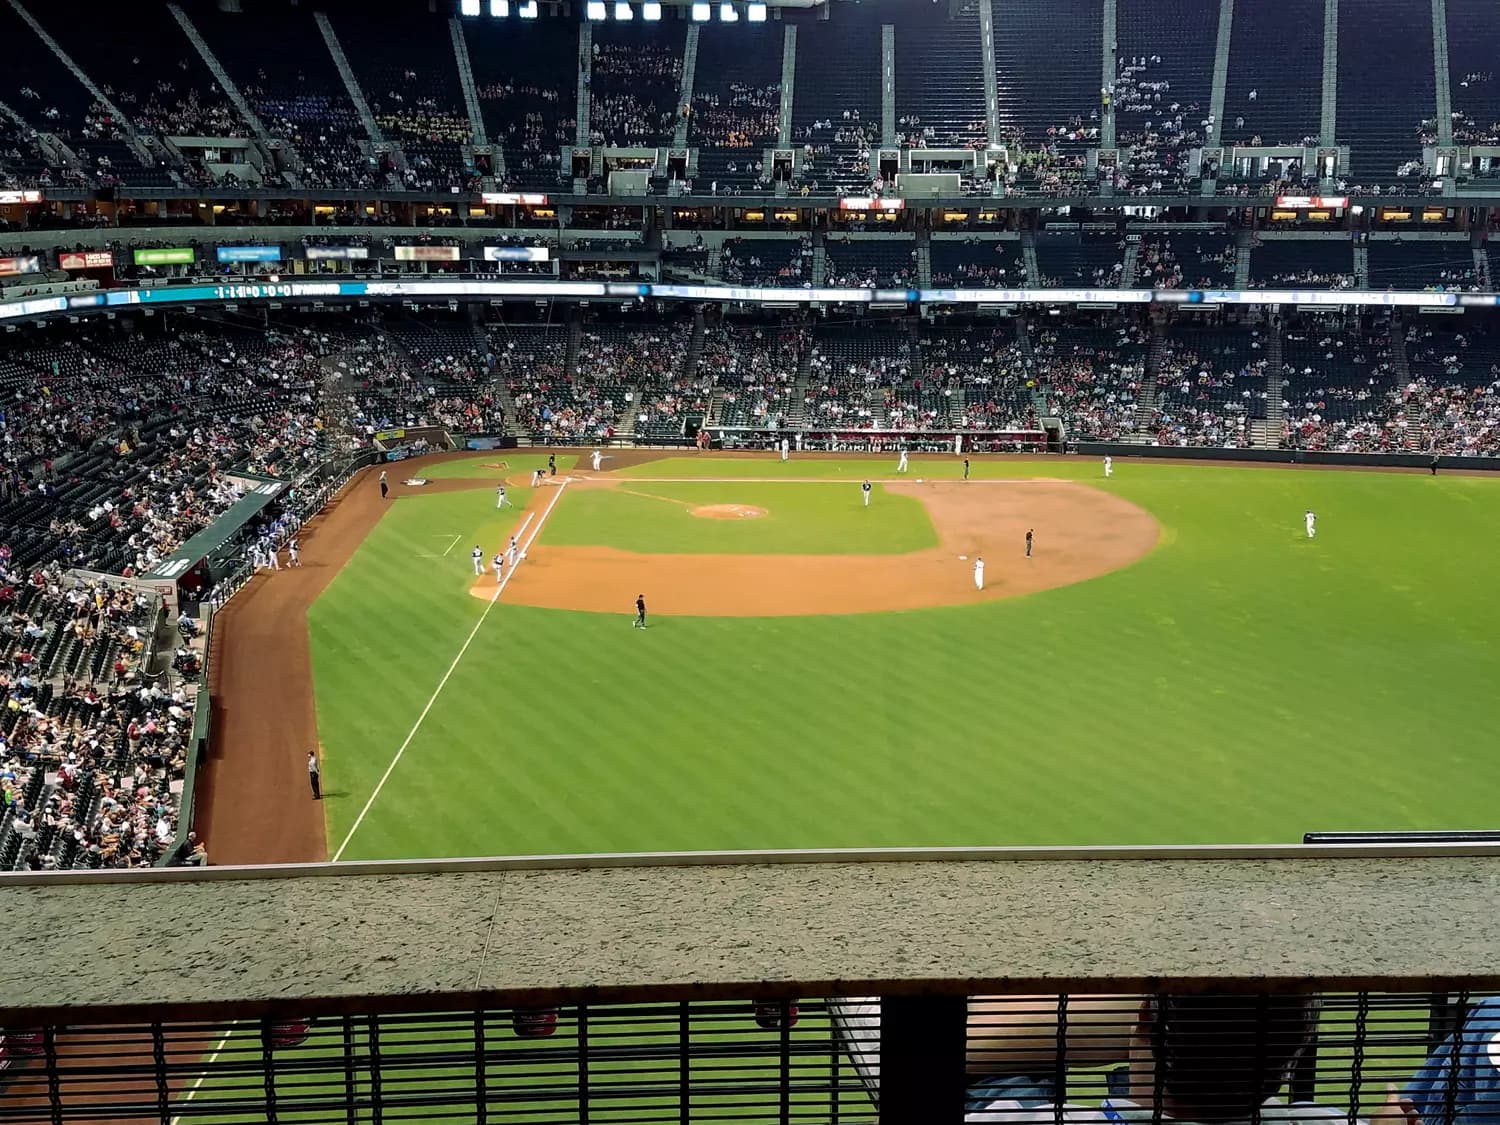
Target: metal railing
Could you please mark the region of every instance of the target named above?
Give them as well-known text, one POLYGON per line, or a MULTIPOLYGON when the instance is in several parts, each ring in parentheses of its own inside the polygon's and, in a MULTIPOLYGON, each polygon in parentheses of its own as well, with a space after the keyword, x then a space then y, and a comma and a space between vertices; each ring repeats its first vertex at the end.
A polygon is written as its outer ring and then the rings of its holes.
POLYGON ((287 1014, 251 1020, 15 1028, 7 1036, 0 1096, 0 1122, 124 1121, 353 1123, 427 1120, 630 1123, 955 1122, 970 1120, 1025 1123, 1285 1120, 1290 1116, 1379 1122, 1406 1098, 1424 1125, 1448 1125, 1500 1112, 1500 1097, 1465 1069, 1484 1059, 1500 1013, 1470 996, 1372 992, 1209 995, 1168 991, 1146 995, 703 1001, 408 1013, 287 1014))

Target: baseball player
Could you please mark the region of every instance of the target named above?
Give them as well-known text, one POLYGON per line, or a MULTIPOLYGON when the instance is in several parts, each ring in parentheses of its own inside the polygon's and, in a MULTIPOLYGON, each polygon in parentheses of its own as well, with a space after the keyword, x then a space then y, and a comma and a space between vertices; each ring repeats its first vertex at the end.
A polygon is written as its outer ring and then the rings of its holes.
POLYGON ((871 484, 869 480, 865 479, 862 484, 863 505, 867 508, 870 506, 871 492, 871 484))
POLYGON ((287 547, 290 567, 300 567, 300 542, 295 536, 289 540, 287 547))
POLYGON ((471 557, 475 575, 480 576, 483 572, 483 553, 480 546, 476 544, 471 553, 471 557))
POLYGON ((644 600, 643 594, 638 594, 635 604, 637 617, 633 623, 634 627, 643 629, 647 627, 646 620, 646 604, 644 600))
POLYGON ((1034 533, 1032 529, 1028 529, 1025 538, 1025 556, 1028 558, 1032 557, 1034 533))
POLYGON ((259 571, 264 565, 261 555, 261 550, 259 544, 252 544, 249 550, 249 555, 253 571, 259 571))
POLYGON ((597 448, 592 451, 592 465, 593 471, 598 472, 601 468, 601 451, 597 448))
POLYGON ((544 478, 544 472, 541 468, 537 468, 533 474, 531 485, 533 488, 540 487, 544 478))
POLYGON ((497 509, 503 508, 507 502, 507 491, 505 485, 503 484, 497 486, 497 509))
POLYGON ((904 447, 900 450, 897 471, 899 473, 906 473, 908 470, 908 451, 904 447))
POLYGON ((966 456, 963 461, 963 480, 968 481, 970 478, 970 460, 966 456))
POLYGON ((955 455, 960 455, 963 451, 962 447, 963 439, 963 435, 960 433, 955 433, 954 438, 954 447, 953 451, 955 455))
POLYGON ((509 562, 513 567, 517 562, 519 550, 516 536, 513 535, 510 539, 506 554, 509 562))
POLYGON ((1316 514, 1310 509, 1305 512, 1305 527, 1307 538, 1311 540, 1315 538, 1316 534, 1316 514))
POLYGON ((984 587, 984 562, 981 556, 976 556, 973 571, 973 576, 976 589, 981 591, 984 587))
POLYGON ((493 556, 492 563, 497 585, 502 583, 505 564, 505 554, 498 552, 493 556))
POLYGON ((779 445, 781 462, 785 462, 789 460, 790 442, 788 438, 783 435, 779 445))
POLYGON ((1107 455, 1103 458, 1103 464, 1104 474, 1107 479, 1112 477, 1112 457, 1107 455))
POLYGON ((382 500, 388 497, 388 485, 387 472, 383 469, 379 475, 379 484, 382 500))
POLYGON ((265 543, 264 553, 269 567, 272 571, 279 571, 279 550, 273 541, 267 540, 265 543))

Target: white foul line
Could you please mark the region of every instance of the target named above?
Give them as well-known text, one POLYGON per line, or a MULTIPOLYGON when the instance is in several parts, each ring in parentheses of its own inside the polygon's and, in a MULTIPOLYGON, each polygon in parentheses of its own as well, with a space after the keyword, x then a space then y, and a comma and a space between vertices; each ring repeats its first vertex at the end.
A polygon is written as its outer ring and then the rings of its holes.
MULTIPOLYGON (((204 1068, 185 1095, 181 1103, 184 1107, 192 1101, 208 1076, 208 1071, 222 1052, 227 1042, 234 1032, 235 1026, 233 1022, 220 1038, 204 1064, 204 1068)), ((179 1114, 171 1118, 170 1125, 179 1125, 183 1115, 179 1114)))
POLYGON ((447 557, 453 546, 457 543, 461 536, 461 533, 454 535, 450 543, 443 553, 443 557, 447 557))
MULTIPOLYGON (((468 635, 403 741, 341 844, 332 857, 335 862, 339 860, 413 739, 508 583, 518 569, 567 486, 565 480, 558 488, 540 517, 530 539, 521 547, 521 556, 497 585, 483 612, 468 635)), ((522 527, 523 532, 530 519, 530 514, 522 527)))

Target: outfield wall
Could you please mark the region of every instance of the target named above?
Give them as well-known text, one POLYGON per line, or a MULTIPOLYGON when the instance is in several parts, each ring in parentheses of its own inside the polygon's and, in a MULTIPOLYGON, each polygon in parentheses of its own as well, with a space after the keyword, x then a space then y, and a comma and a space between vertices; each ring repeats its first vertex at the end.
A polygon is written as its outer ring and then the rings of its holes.
MULTIPOLYGON (((1431 454, 1409 453, 1388 454, 1366 453, 1343 453, 1299 450, 1161 446, 1098 442, 1069 442, 1069 451, 1083 455, 1209 461, 1338 467, 1401 468, 1428 469, 1432 461, 1431 454)), ((1439 469, 1483 471, 1500 471, 1500 457, 1464 457, 1439 455, 1438 462, 1439 469)))

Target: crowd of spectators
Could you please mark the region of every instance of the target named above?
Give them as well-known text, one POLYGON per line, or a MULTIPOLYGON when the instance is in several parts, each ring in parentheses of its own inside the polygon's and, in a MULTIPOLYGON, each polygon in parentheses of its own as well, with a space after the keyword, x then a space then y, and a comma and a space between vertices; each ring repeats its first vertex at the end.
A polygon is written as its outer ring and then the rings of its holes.
POLYGON ((744 328, 725 326, 707 333, 700 360, 700 369, 713 373, 721 401, 720 420, 722 424, 782 427, 787 424, 792 410, 792 394, 801 361, 811 348, 811 333, 807 328, 762 326, 744 328))
POLYGON ((561 175, 561 147, 574 143, 577 120, 572 109, 575 103, 556 88, 516 82, 510 79, 481 87, 476 91, 481 102, 497 102, 507 119, 504 132, 491 138, 505 150, 507 176, 522 175, 533 178, 539 175, 556 177, 561 175))
POLYGON ((884 427, 887 390, 910 382, 917 359, 906 333, 851 330, 817 337, 809 356, 809 382, 804 398, 806 419, 811 426, 833 426, 850 429, 871 429, 884 427))
POLYGON ((945 425, 966 430, 1035 429, 1035 412, 1031 393, 1035 383, 1034 365, 1021 346, 1011 325, 994 328, 972 327, 939 335, 933 331, 923 336, 921 343, 925 377, 932 390, 940 389, 949 402, 945 425))
MULTIPOLYGON (((1173 236, 1164 234, 1150 237, 1141 243, 1137 260, 1137 284, 1142 287, 1161 289, 1193 288, 1212 289, 1228 286, 1234 278, 1238 255, 1236 244, 1220 239, 1213 240, 1207 245, 1194 241, 1191 253, 1174 246, 1173 236)), ((1192 236, 1176 235, 1179 245, 1185 245, 1192 236)))
POLYGON ((1168 337, 1156 373, 1156 404, 1150 425, 1153 444, 1198 447, 1242 448, 1251 445, 1250 420, 1257 414, 1264 416, 1266 391, 1264 342, 1259 330, 1252 330, 1244 348, 1227 342, 1208 342, 1196 347, 1198 340, 1168 337))
POLYGON ((1061 325, 1038 332, 1033 347, 1049 411, 1065 419, 1069 434, 1105 441, 1123 440, 1136 430, 1136 404, 1145 370, 1145 332, 1138 324, 1122 324, 1110 329, 1061 325))
POLYGON ((810 286, 812 282, 813 246, 810 234, 795 240, 758 240, 748 243, 742 239, 728 239, 723 244, 720 269, 723 279, 732 283, 753 286, 810 286))
POLYGON ((676 114, 690 110, 675 106, 682 63, 677 51, 665 43, 594 43, 590 83, 590 126, 592 143, 610 146, 654 145, 671 140, 676 114))
POLYGON ((1410 444, 1424 451, 1453 456, 1500 456, 1500 351, 1487 339, 1478 343, 1471 332, 1443 333, 1414 326, 1407 330, 1406 347, 1413 376, 1403 394, 1404 417, 1408 420, 1410 444))
POLYGON ((1172 95, 1171 82, 1152 70, 1163 65, 1160 55, 1122 56, 1118 59, 1118 73, 1113 86, 1105 91, 1106 104, 1112 104, 1117 124, 1117 144, 1130 152, 1116 170, 1116 189, 1136 194, 1175 193, 1185 189, 1188 171, 1188 158, 1192 150, 1215 139, 1214 115, 1196 102, 1183 102, 1172 95))

